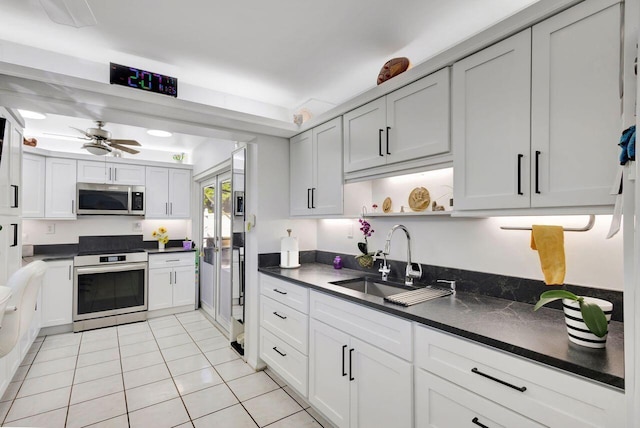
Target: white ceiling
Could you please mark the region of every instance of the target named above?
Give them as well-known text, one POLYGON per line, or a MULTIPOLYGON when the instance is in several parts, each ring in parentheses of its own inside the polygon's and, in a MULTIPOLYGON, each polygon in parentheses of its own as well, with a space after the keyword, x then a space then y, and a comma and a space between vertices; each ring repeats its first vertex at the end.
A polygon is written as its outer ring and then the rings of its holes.
MULTIPOLYGON (((25 137, 38 139, 38 147, 57 151, 87 153, 80 147, 87 142, 79 132, 75 131, 72 127, 84 130, 91 128, 96 128, 96 123, 88 119, 71 117, 53 114, 47 114, 45 120, 26 119, 25 137)), ((139 127, 106 122, 104 129, 110 132, 113 139, 131 139, 140 142, 142 147, 132 147, 142 152, 137 158, 146 158, 149 151, 168 152, 172 154, 184 153, 191 154, 194 148, 205 142, 214 143, 218 140, 206 137, 175 133, 167 138, 150 136, 146 133, 147 129, 139 127)), ((124 153, 126 157, 134 156, 124 153)), ((171 156, 166 156, 169 161, 171 156)))
POLYGON ((0 39, 37 47, 102 63, 117 62, 166 74, 196 85, 294 110, 312 99, 335 105, 375 86, 377 75, 383 63, 392 57, 407 56, 415 65, 537 0, 324 0, 320 1, 288 0, 252 0, 236 1, 204 0, 88 0, 98 25, 79 28, 54 23, 47 16, 38 0, 0 0, 2 15, 0 39))

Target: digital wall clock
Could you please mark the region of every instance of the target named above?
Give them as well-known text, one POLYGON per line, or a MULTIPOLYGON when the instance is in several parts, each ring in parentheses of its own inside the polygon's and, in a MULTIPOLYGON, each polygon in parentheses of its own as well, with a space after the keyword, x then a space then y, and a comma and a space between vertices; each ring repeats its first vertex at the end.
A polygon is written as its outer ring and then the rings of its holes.
POLYGON ((156 93, 177 97, 178 82, 177 78, 168 76, 114 63, 110 63, 110 83, 156 93))

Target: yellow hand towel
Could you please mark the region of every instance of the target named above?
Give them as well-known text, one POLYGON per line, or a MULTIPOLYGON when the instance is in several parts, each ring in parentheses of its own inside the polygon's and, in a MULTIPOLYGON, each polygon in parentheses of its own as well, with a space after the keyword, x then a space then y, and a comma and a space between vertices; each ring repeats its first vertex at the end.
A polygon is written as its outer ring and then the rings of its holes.
POLYGON ((564 240, 564 231, 562 226, 555 226, 533 225, 531 237, 531 249, 538 250, 542 271, 543 271, 546 285, 560 285, 564 283, 566 268, 565 263, 564 240))

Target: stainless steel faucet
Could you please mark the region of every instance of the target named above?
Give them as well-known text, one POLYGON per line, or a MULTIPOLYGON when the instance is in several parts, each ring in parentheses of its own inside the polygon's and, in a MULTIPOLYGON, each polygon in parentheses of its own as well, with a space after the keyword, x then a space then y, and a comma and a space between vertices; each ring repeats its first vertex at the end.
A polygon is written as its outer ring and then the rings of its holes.
POLYGON ((411 240, 409 232, 404 225, 399 224, 393 226, 387 235, 387 239, 385 245, 384 254, 388 255, 390 252, 390 244, 393 233, 396 229, 400 229, 404 231, 407 239, 407 262, 405 280, 405 285, 413 285, 413 278, 421 278, 422 274, 422 270, 421 265, 417 263, 418 267, 418 271, 413 269, 413 265, 411 259, 411 240))

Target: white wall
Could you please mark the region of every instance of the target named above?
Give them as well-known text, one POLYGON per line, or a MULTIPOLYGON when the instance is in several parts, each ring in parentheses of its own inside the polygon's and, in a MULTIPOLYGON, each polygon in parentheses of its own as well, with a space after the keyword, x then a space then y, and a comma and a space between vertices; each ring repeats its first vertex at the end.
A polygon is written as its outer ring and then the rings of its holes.
MULTIPOLYGON (((387 234, 393 224, 402 223, 409 229, 412 237, 412 259, 420 263, 491 273, 542 280, 538 253, 530 249, 530 232, 501 230, 500 226, 506 225, 529 226, 533 224, 557 224, 573 227, 585 226, 588 216, 572 216, 568 217, 497 217, 480 219, 440 217, 418 218, 413 217, 393 218, 368 218, 375 232, 369 240, 369 250, 383 249, 387 234)), ((618 290, 623 290, 623 261, 622 231, 609 241, 605 239, 611 216, 597 216, 594 228, 587 232, 565 232, 565 247, 567 270, 565 282, 571 284, 618 290)), ((320 250, 358 255, 357 243, 361 238, 357 219, 345 220, 328 220, 318 220, 317 245, 320 250), (353 238, 347 238, 349 230, 353 230, 353 238)), ((390 259, 406 260, 406 241, 402 231, 396 231, 392 237, 390 259)))
POLYGON ((225 161, 229 160, 232 152, 235 148, 235 143, 231 141, 226 140, 211 139, 211 140, 200 144, 195 148, 192 154, 192 159, 190 160, 193 165, 193 174, 194 176, 225 161))
POLYGON ((167 227, 169 238, 182 240, 186 237, 192 238, 191 225, 191 220, 144 220, 139 217, 117 216, 82 216, 75 220, 23 220, 23 243, 36 245, 55 244, 78 243, 78 236, 125 235, 143 235, 143 240, 152 240, 151 232, 161 226, 167 227), (55 233, 47 234, 48 225, 54 225, 55 233), (141 223, 141 230, 136 228, 137 223, 141 223))
MULTIPOLYGON (((258 234, 259 253, 280 252, 280 238, 287 236, 286 229, 292 229, 292 236, 297 236, 300 250, 315 250, 317 246, 316 235, 316 220, 298 219, 289 219, 289 141, 283 138, 260 136, 257 142, 258 159, 257 168, 258 181, 257 188, 258 205, 257 210, 258 214, 256 230, 258 234)), ((256 213, 256 207, 247 206, 248 213, 256 213)))

